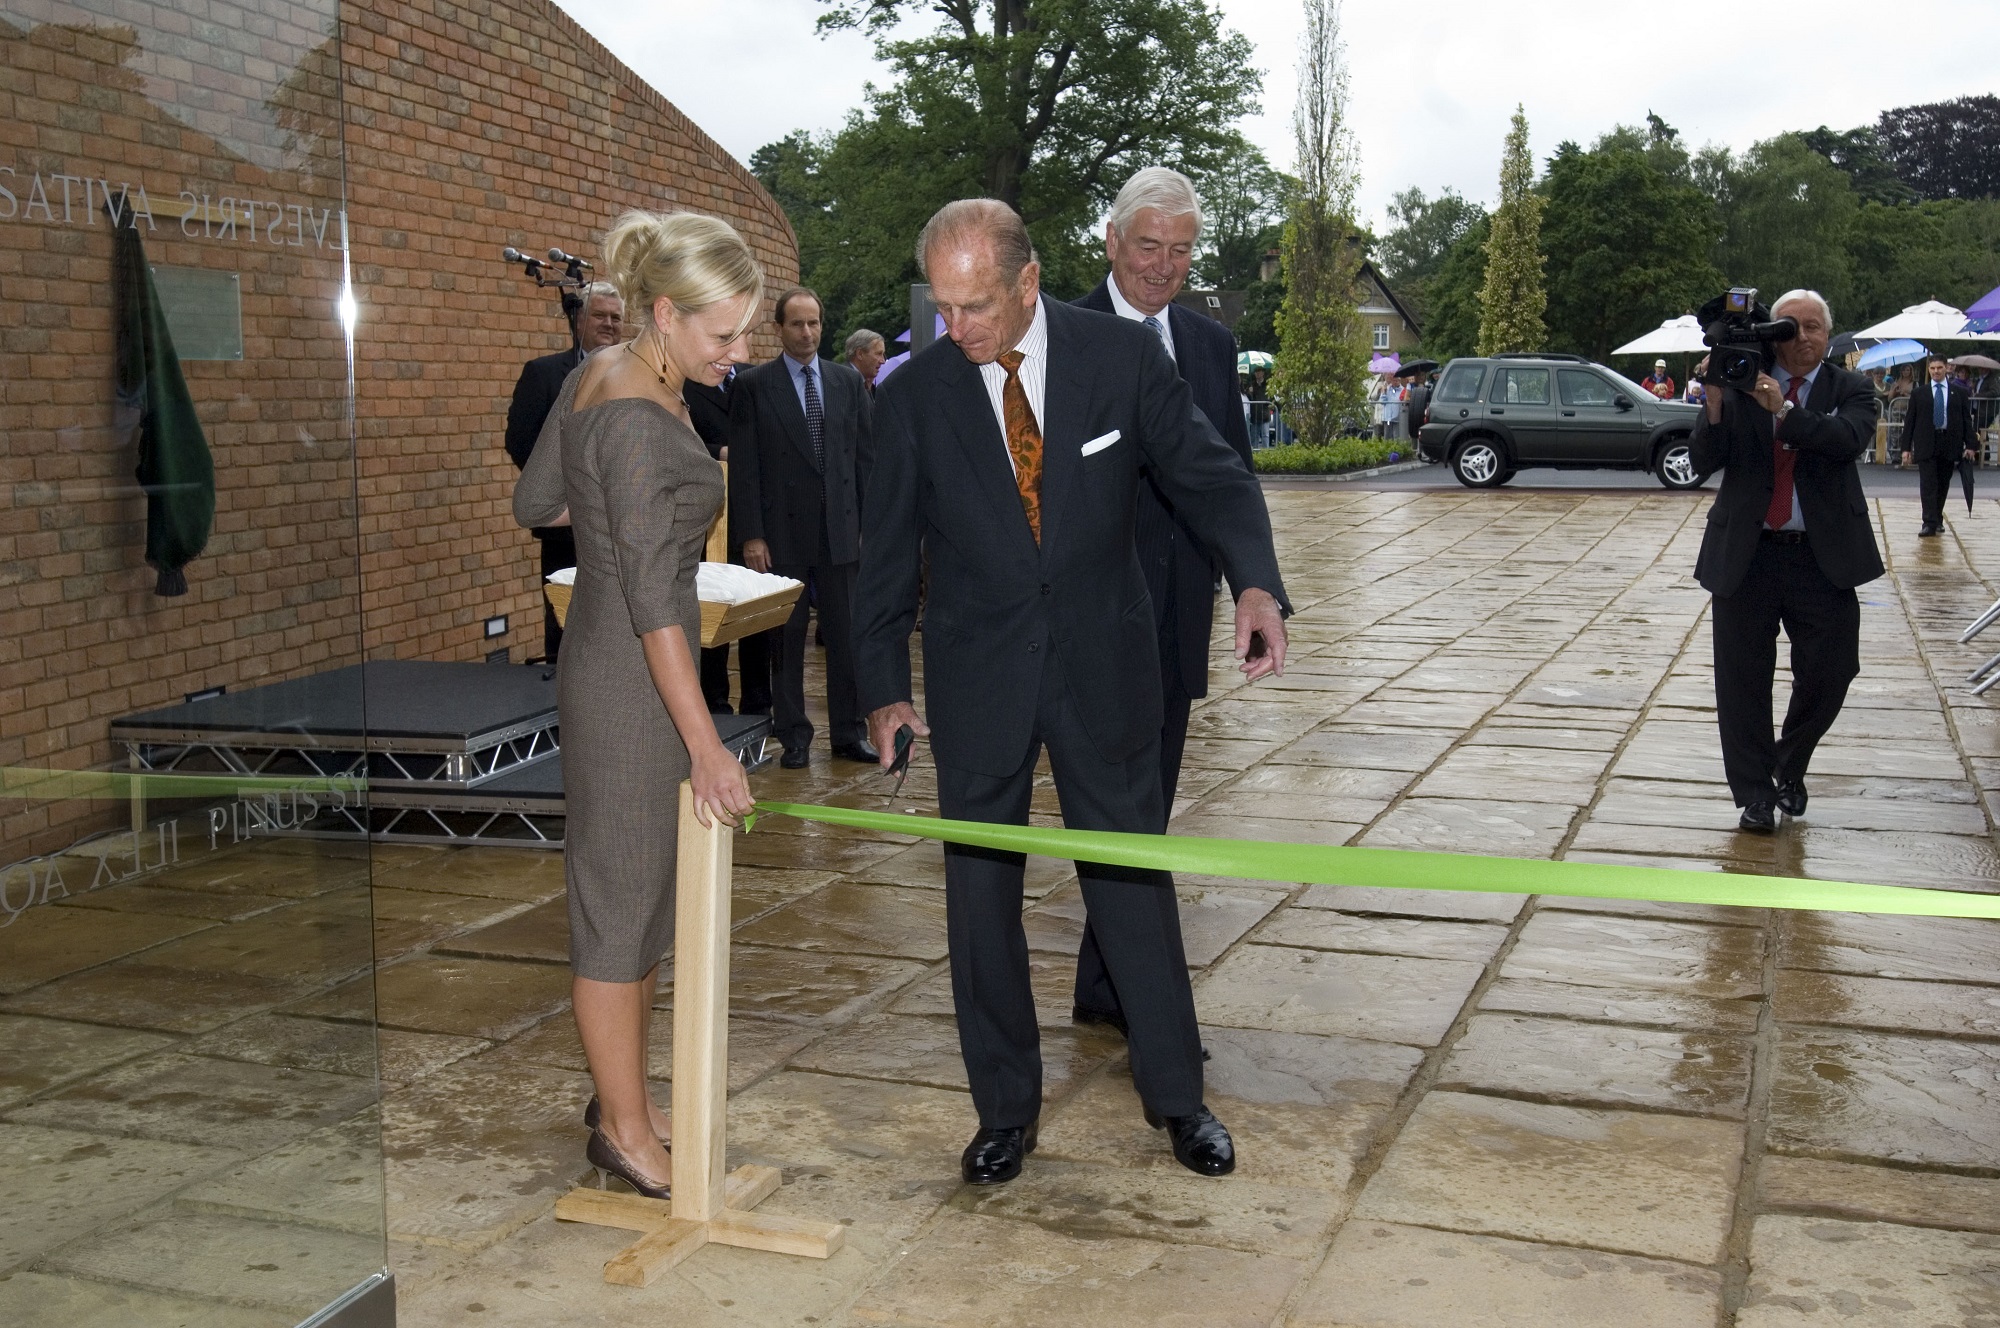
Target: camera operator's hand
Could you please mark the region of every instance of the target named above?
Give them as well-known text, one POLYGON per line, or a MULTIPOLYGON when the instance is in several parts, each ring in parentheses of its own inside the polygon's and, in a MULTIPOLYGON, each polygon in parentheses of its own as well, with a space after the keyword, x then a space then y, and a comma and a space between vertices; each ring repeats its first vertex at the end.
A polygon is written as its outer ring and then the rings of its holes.
POLYGON ((1766 374, 1759 373, 1751 393, 1756 402, 1769 413, 1778 414, 1784 403, 1784 393, 1774 378, 1766 374))

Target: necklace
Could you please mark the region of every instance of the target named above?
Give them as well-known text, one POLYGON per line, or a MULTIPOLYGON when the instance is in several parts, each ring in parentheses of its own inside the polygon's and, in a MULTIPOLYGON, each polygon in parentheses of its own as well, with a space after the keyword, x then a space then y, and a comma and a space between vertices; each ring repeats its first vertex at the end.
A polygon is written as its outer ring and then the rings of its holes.
POLYGON ((661 369, 655 365, 637 350, 637 341, 635 337, 634 341, 626 343, 626 350, 637 358, 650 370, 654 373, 661 387, 666 388, 668 384, 661 369))

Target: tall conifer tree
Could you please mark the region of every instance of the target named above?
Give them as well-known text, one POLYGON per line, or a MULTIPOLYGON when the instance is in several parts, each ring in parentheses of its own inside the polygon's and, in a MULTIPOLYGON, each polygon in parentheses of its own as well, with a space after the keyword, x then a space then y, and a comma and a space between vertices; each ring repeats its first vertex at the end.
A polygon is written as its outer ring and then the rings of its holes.
POLYGON ((1484 356, 1506 351, 1536 351, 1542 349, 1546 331, 1543 316, 1547 304, 1539 237, 1543 200, 1533 191, 1533 167, 1528 145, 1528 127, 1523 108, 1518 102, 1504 149, 1500 175, 1500 203, 1492 218, 1487 242, 1485 282, 1480 294, 1482 312, 1477 351, 1484 356))

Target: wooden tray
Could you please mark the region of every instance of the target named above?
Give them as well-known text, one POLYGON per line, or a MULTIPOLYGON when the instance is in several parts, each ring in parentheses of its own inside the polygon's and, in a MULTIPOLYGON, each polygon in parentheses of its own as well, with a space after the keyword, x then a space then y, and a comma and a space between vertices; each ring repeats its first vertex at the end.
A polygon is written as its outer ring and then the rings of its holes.
MULTIPOLYGON (((706 648, 728 643, 784 624, 804 587, 793 586, 756 599, 733 605, 707 601, 701 602, 702 623, 700 644, 706 648)), ((544 582, 545 595, 555 613, 558 626, 566 626, 566 616, 574 586, 544 582)))

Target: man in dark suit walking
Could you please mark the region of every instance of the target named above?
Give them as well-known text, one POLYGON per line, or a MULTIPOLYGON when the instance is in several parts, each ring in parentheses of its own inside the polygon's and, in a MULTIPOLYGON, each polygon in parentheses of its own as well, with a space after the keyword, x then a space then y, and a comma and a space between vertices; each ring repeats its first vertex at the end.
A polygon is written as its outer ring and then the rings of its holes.
POLYGON ((856 701, 852 653, 853 589, 860 551, 860 509, 856 459, 869 440, 869 398, 857 371, 818 356, 822 307, 814 292, 795 287, 777 296, 774 313, 783 350, 778 358, 738 375, 730 394, 730 539, 741 540, 743 562, 754 570, 792 577, 808 584, 785 627, 771 668, 774 730, 784 747, 780 765, 793 770, 807 766, 813 727, 806 714, 803 679, 810 601, 816 602, 825 645, 830 741, 834 756, 863 763, 875 760, 856 701))
MULTIPOLYGON (((510 403, 505 434, 505 449, 518 468, 525 468, 545 422, 570 371, 595 350, 619 341, 623 322, 623 301, 612 284, 600 281, 585 288, 573 328, 575 345, 570 349, 531 360, 524 365, 510 403)), ((531 532, 540 543, 542 576, 576 565, 575 544, 569 527, 536 528, 531 532)), ((562 633, 552 609, 545 603, 545 657, 552 662, 557 659, 562 633)))
MULTIPOLYGON (((735 643, 742 677, 742 688, 737 710, 732 710, 729 671, 730 643, 700 649, 700 677, 705 700, 711 714, 769 715, 771 710, 769 649, 771 638, 781 635, 782 628, 747 636, 735 643)), ((683 387, 683 401, 688 407, 691 423, 712 457, 727 462, 729 434, 729 397, 736 373, 734 366, 720 385, 712 387, 689 378, 683 387)), ((729 560, 741 564, 741 539, 731 530, 728 541, 729 560)))
MULTIPOLYGON (((1038 265, 1023 221, 1001 202, 980 199, 948 204, 927 223, 917 250, 948 335, 912 358, 880 388, 869 464, 856 633, 861 698, 886 767, 900 726, 930 737, 944 817, 1026 825, 1038 755, 1047 745, 1065 824, 1078 828, 1159 834, 1167 824, 1159 777, 1162 712, 1157 628, 1133 529, 1143 469, 1238 586, 1237 653, 1252 680, 1283 666, 1283 594, 1262 493, 1236 454, 1200 416, 1158 335, 1134 323, 1040 298, 1038 265), (927 726, 915 710, 908 648, 926 559, 929 577, 923 636, 927 726)), ((947 937, 960 1041, 980 1128, 961 1159, 963 1178, 977 1185, 1012 1180, 1033 1148, 1042 1092, 1039 1038, 1021 915, 1023 856, 946 845, 947 937)), ((1234 1167, 1233 1141, 1203 1103, 1199 1036, 1169 875, 1077 864, 1092 927, 1128 1017, 1133 1077, 1150 1123, 1167 1128, 1175 1157, 1199 1174, 1222 1175, 1234 1167)))
POLYGON ((1922 526, 1920 536, 1940 535, 1952 477, 1960 461, 1976 458, 1970 399, 1964 389, 1949 380, 1949 366, 1942 356, 1932 356, 1928 363, 1928 381, 1910 394, 1899 442, 1906 464, 1913 455, 1920 468, 1922 526))
POLYGON ((1797 818, 1807 809, 1805 774, 1816 744, 1834 724, 1859 665, 1860 613, 1856 588, 1884 571, 1855 463, 1873 438, 1879 406, 1867 378, 1824 360, 1832 325, 1829 307, 1815 291, 1791 291, 1778 299, 1772 314, 1797 320, 1797 337, 1777 344, 1774 364, 1749 393, 1712 386, 1690 442, 1697 471, 1725 473, 1709 516, 1694 575, 1710 591, 1717 712, 1725 771, 1744 831, 1772 833, 1778 811, 1797 818), (1773 735, 1772 706, 1777 634, 1781 624, 1790 642, 1793 687, 1781 735, 1773 735))
MULTIPOLYGON (((1172 303, 1186 282, 1202 223, 1198 193, 1185 175, 1163 167, 1147 167, 1132 175, 1113 203, 1105 235, 1109 275, 1076 304, 1138 323, 1160 340, 1200 412, 1240 458, 1246 475, 1255 471, 1237 385, 1235 339, 1222 324, 1172 303)), ((1160 735, 1162 801, 1169 818, 1175 801, 1192 701, 1206 695, 1217 563, 1186 520, 1176 512, 1154 475, 1141 473, 1134 531, 1155 619, 1161 670, 1163 717, 1160 735)), ((1093 929, 1086 925, 1078 956, 1074 1009, 1075 1021, 1125 1027, 1121 1002, 1106 972, 1093 929)))

